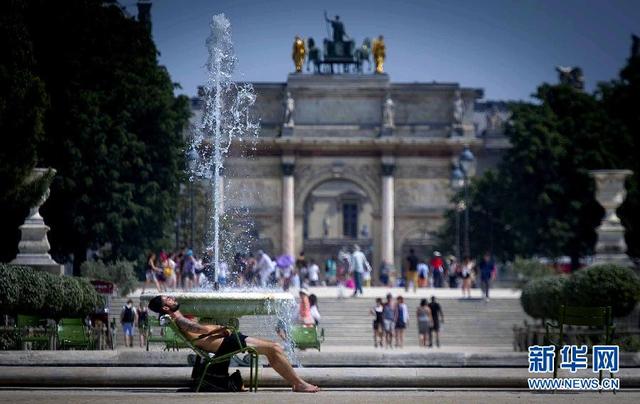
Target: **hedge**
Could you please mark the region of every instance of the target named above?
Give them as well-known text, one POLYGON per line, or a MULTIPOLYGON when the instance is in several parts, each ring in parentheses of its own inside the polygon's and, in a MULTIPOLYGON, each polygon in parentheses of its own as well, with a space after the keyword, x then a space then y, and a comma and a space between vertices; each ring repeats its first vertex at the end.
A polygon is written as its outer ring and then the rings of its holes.
POLYGON ((104 304, 103 298, 97 293, 87 279, 67 276, 59 276, 44 272, 28 267, 0 264, 0 313, 12 315, 20 314, 35 315, 58 320, 63 317, 83 317, 93 312, 104 304))
POLYGON ((624 317, 632 312, 640 298, 640 279, 631 268, 610 264, 603 264, 586 268, 578 271, 573 274, 565 288, 565 292, 568 304, 576 306, 611 306, 614 317, 624 317))
POLYGON ((522 290, 520 301, 525 312, 531 317, 541 319, 557 319, 561 305, 565 302, 565 287, 568 281, 567 277, 561 276, 550 276, 529 281, 522 290))
POLYGON ((561 304, 590 307, 605 306, 612 306, 614 317, 623 317, 631 313, 640 299, 640 278, 629 268, 611 264, 593 266, 577 271, 567 278, 563 276, 550 276, 529 281, 522 290, 520 301, 525 312, 533 318, 544 319, 557 319, 561 304))

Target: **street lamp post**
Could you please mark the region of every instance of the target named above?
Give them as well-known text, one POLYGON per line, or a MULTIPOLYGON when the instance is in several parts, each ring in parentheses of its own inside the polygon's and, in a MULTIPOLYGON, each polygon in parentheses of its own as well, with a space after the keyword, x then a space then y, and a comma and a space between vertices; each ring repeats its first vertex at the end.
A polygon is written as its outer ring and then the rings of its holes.
MULTIPOLYGON (((469 223, 469 191, 468 187, 469 183, 469 177, 470 171, 475 160, 475 157, 467 145, 465 147, 458 157, 457 163, 453 170, 451 179, 452 185, 455 189, 463 188, 463 199, 465 215, 464 220, 464 256, 470 256, 469 223)), ((460 210, 458 206, 456 208, 456 212, 457 253, 460 254, 459 241, 459 232, 458 228, 459 224, 459 214, 460 210)))

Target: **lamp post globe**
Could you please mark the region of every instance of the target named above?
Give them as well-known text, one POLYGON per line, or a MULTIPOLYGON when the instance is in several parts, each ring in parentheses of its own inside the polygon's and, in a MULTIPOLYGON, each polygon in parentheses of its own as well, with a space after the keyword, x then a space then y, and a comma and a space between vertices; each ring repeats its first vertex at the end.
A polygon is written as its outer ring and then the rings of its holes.
POLYGON ((475 157, 467 145, 465 147, 458 157, 459 165, 463 172, 464 172, 465 176, 468 175, 472 165, 475 160, 475 157))
POLYGON ((465 177, 465 175, 459 165, 455 165, 452 171, 451 178, 451 185, 453 189, 457 190, 461 189, 464 185, 465 177))

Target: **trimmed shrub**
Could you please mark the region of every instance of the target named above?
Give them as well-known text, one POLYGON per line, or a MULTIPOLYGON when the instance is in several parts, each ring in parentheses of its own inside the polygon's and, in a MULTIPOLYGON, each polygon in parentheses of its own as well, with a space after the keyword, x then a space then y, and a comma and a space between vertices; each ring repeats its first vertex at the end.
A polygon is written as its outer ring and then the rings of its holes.
POLYGON ((125 296, 135 290, 138 280, 134 270, 134 263, 129 261, 119 260, 107 265, 102 261, 86 261, 80 267, 82 276, 91 279, 113 282, 116 285, 121 296, 125 296))
POLYGON ((83 317, 104 304, 102 298, 94 289, 87 279, 54 275, 27 267, 0 264, 0 313, 12 315, 19 314, 35 315, 55 319, 66 317, 83 317))
POLYGON ((603 264, 582 269, 574 273, 567 284, 565 292, 568 304, 578 306, 611 306, 614 317, 623 317, 631 313, 640 298, 640 279, 631 268, 624 267, 612 264, 603 264))
POLYGON ((520 301, 524 310, 529 316, 539 319, 557 319, 561 305, 564 304, 565 299, 564 294, 565 286, 568 282, 567 278, 560 276, 551 276, 529 281, 522 290, 520 301))

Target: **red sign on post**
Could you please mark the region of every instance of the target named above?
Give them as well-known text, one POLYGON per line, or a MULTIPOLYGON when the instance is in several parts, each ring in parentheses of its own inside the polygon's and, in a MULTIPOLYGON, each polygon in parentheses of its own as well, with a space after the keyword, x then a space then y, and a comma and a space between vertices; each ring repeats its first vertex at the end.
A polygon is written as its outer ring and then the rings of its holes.
POLYGON ((113 293, 114 288, 114 284, 111 282, 99 280, 93 280, 89 282, 94 286, 94 288, 99 294, 110 295, 113 293))

